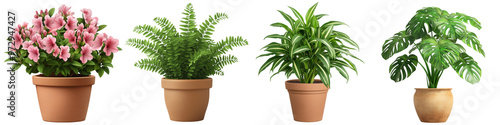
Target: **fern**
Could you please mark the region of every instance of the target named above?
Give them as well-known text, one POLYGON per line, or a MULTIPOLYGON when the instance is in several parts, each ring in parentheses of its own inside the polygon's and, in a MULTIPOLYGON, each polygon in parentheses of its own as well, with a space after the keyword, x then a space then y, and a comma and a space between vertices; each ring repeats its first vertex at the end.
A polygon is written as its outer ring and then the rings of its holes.
POLYGON ((182 18, 179 33, 171 21, 163 17, 157 17, 153 19, 159 27, 148 25, 148 24, 136 26, 133 31, 144 36, 148 39, 129 38, 127 44, 140 50, 148 56, 148 58, 140 60, 134 64, 136 67, 161 74, 168 79, 204 79, 211 75, 224 75, 222 68, 227 65, 234 63, 238 61, 236 57, 232 55, 224 55, 227 51, 231 50, 235 47, 243 46, 248 44, 247 40, 239 36, 236 37, 230 36, 218 42, 214 42, 211 38, 216 24, 229 17, 223 13, 218 13, 211 16, 198 27, 195 22, 196 18, 192 4, 188 4, 183 13, 184 17, 182 18))

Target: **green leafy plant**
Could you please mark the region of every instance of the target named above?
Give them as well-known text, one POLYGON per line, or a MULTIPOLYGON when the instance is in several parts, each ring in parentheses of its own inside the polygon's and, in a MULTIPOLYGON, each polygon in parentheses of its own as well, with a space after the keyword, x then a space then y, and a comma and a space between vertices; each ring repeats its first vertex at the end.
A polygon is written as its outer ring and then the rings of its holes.
POLYGON ((470 83, 479 83, 481 75, 481 69, 473 58, 467 54, 463 46, 459 44, 459 40, 484 56, 485 54, 476 34, 467 30, 465 24, 467 23, 476 28, 481 30, 481 24, 476 18, 460 13, 449 13, 445 10, 435 7, 428 7, 418 10, 406 26, 406 30, 398 32, 392 37, 385 41, 382 48, 382 57, 387 60, 394 55, 410 47, 409 54, 405 54, 398 57, 389 67, 390 75, 392 81, 399 82, 409 77, 416 69, 419 64, 424 70, 427 77, 427 84, 428 88, 436 88, 444 70, 451 66, 457 73, 461 77, 470 83), (422 59, 420 62, 416 55, 411 53, 418 50, 422 59), (420 40, 419 43, 414 41, 420 40))
POLYGON ((313 15, 318 3, 316 3, 309 9, 304 17, 295 9, 289 6, 297 19, 293 19, 290 15, 278 10, 281 14, 288 22, 290 26, 279 22, 270 25, 274 27, 280 27, 286 30, 285 34, 272 34, 265 37, 266 38, 280 39, 280 42, 273 42, 261 48, 270 53, 263 54, 257 57, 271 56, 261 67, 259 70, 259 74, 269 66, 271 71, 276 71, 271 77, 281 72, 285 72, 285 74, 288 78, 293 74, 295 74, 301 83, 313 83, 316 76, 318 75, 326 87, 330 88, 330 76, 331 78, 330 68, 335 68, 342 76, 348 80, 349 76, 346 68, 351 69, 357 72, 356 66, 346 57, 362 60, 350 53, 350 50, 355 50, 359 49, 357 43, 351 40, 349 36, 342 32, 334 30, 334 26, 345 25, 345 23, 338 21, 330 21, 323 24, 320 24, 318 20, 327 15, 323 14, 313 15), (346 46, 348 45, 353 47, 346 46))
POLYGON ((223 66, 237 62, 237 58, 232 55, 223 55, 234 47, 247 45, 249 43, 246 40, 239 36, 235 37, 230 36, 216 43, 210 37, 214 31, 214 25, 218 24, 220 21, 228 18, 226 14, 222 13, 218 13, 212 16, 203 22, 199 29, 197 28, 195 14, 192 4, 188 4, 185 9, 184 16, 181 21, 181 32, 178 32, 172 23, 166 18, 154 18, 154 20, 160 27, 160 28, 146 24, 137 26, 135 27, 134 32, 141 34, 147 37, 149 39, 140 39, 134 38, 128 39, 127 44, 139 49, 149 57, 135 63, 135 66, 143 69, 159 73, 168 79, 203 79, 215 74, 219 75, 223 75, 223 66))

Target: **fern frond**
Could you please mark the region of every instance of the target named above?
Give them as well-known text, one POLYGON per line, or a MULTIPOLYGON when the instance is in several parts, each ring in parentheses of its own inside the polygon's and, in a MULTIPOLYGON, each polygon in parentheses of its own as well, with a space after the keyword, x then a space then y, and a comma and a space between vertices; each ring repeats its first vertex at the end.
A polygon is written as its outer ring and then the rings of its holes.
POLYGON ((161 62, 159 60, 155 59, 142 59, 140 60, 133 65, 142 69, 158 73, 163 74, 165 73, 163 69, 165 69, 161 66, 161 62))
POLYGON ((134 47, 140 50, 144 53, 148 55, 150 57, 154 57, 159 58, 159 56, 160 56, 158 51, 160 48, 161 47, 157 44, 150 42, 147 40, 139 39, 135 38, 131 38, 126 41, 126 45, 129 45, 134 47))
POLYGON ((239 60, 233 55, 223 55, 221 56, 215 57, 216 63, 215 61, 215 65, 216 69, 222 69, 222 67, 223 67, 230 64, 235 63, 239 60))
POLYGON ((154 18, 154 20, 158 25, 162 27, 162 31, 167 34, 172 35, 176 33, 177 33, 177 31, 175 27, 167 18, 163 17, 158 17, 154 18))
POLYGON ((248 41, 240 36, 235 37, 231 36, 229 36, 217 43, 211 47, 212 52, 215 55, 225 54, 228 50, 232 50, 233 47, 244 46, 244 45, 248 45, 248 41))
POLYGON ((211 16, 200 25, 200 34, 202 35, 201 37, 205 40, 209 40, 211 39, 210 35, 212 35, 214 30, 214 25, 218 24, 220 21, 228 18, 227 14, 223 13, 216 13, 215 15, 211 16))
POLYGON ((134 28, 134 32, 141 34, 147 37, 151 40, 160 44, 166 37, 158 28, 150 25, 144 24, 143 26, 139 25, 134 28))
POLYGON ((189 66, 190 66, 198 61, 198 59, 201 59, 199 58, 203 56, 210 55, 211 53, 211 51, 207 50, 198 50, 197 52, 196 50, 189 60, 189 66))
POLYGON ((187 5, 185 9, 185 12, 181 13, 185 15, 185 17, 183 17, 181 21, 184 24, 179 26, 181 26, 180 30, 181 28, 182 32, 183 30, 182 35, 191 36, 192 36, 192 32, 196 31, 196 21, 195 23, 196 17, 192 4, 191 3, 187 5))

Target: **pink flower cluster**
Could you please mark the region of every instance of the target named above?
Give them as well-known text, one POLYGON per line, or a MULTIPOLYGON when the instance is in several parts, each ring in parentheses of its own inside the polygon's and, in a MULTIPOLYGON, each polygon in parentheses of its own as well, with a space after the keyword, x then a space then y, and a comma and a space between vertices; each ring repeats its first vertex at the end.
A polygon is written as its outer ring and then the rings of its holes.
POLYGON ((24 23, 15 28, 15 32, 13 35, 14 43, 11 47, 12 52, 23 48, 29 53, 28 58, 36 62, 40 59, 40 51, 42 50, 51 55, 62 60, 67 61, 71 56, 70 52, 79 51, 81 55, 80 60, 83 63, 93 59, 92 52, 96 50, 99 54, 103 52, 108 56, 114 53, 118 52, 118 47, 119 41, 111 36, 109 36, 105 33, 98 34, 97 31, 99 29, 97 17, 92 17, 92 11, 89 9, 82 9, 84 23, 79 23, 77 18, 73 17, 74 13, 70 11, 71 7, 67 7, 66 5, 62 5, 57 12, 52 17, 47 10, 43 11, 44 10, 37 11, 32 21, 33 25, 32 27, 28 27, 28 23, 24 23), (63 38, 68 40, 71 46, 57 44, 63 41, 58 41, 57 38, 61 39, 63 38), (64 31, 64 34, 58 34, 58 32, 63 33, 60 31, 64 31))

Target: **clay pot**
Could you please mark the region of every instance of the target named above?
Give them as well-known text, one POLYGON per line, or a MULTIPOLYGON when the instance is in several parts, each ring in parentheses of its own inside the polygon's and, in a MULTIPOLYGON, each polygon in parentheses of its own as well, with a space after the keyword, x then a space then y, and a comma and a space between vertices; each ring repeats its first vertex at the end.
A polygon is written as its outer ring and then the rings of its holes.
POLYGON ((165 102, 171 120, 176 121, 199 121, 204 119, 205 113, 208 105, 209 99, 209 90, 212 86, 212 78, 206 79, 162 79, 161 84, 162 82, 162 88, 164 88, 165 102))
POLYGON ((285 82, 287 89, 289 93, 292 110, 295 121, 306 122, 312 122, 321 121, 323 117, 324 110, 328 89, 319 79, 315 79, 315 82, 312 84, 299 83, 301 82, 297 79, 289 80, 285 82))
POLYGON ((44 121, 53 122, 71 122, 84 121, 86 117, 88 107, 90 98, 92 85, 95 83, 95 76, 92 75, 79 77, 46 77, 42 75, 32 75, 33 83, 36 87, 40 109, 42 117, 44 121))
POLYGON ((451 92, 451 88, 415 88, 416 90, 414 97, 414 103, 417 114, 420 119, 421 122, 429 122, 433 123, 446 122, 451 112, 453 104, 453 96, 451 92))

